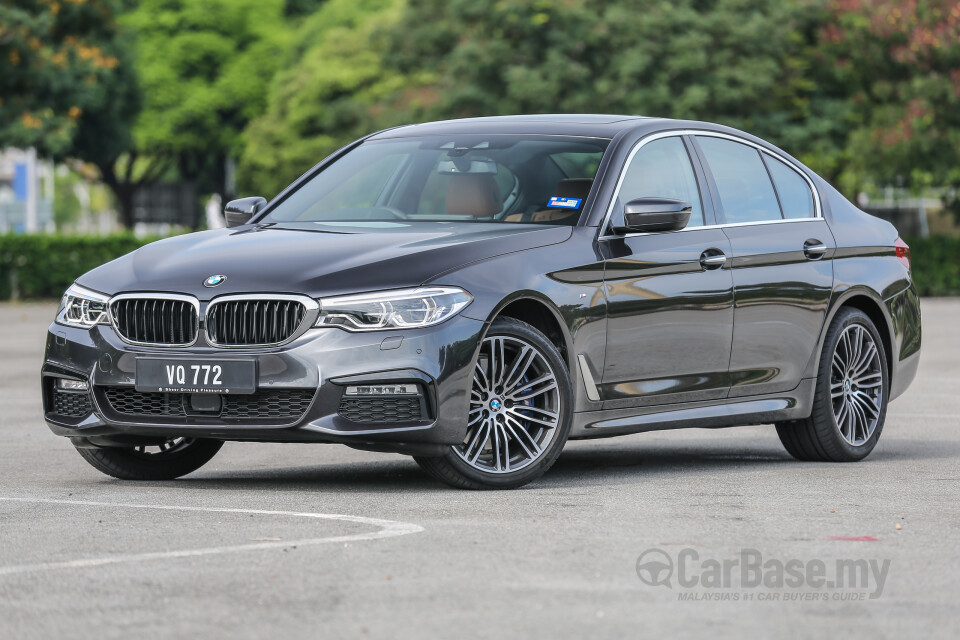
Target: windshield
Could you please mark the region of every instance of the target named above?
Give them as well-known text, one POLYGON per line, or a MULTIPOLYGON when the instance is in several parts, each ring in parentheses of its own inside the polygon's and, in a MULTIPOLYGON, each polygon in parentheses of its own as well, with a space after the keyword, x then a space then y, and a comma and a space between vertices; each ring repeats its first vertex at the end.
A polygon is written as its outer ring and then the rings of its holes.
POLYGON ((453 136, 430 136, 365 142, 315 175, 279 204, 261 222, 370 223, 404 220, 452 222, 489 222, 576 225, 609 140, 555 136, 501 135, 457 135, 453 136))

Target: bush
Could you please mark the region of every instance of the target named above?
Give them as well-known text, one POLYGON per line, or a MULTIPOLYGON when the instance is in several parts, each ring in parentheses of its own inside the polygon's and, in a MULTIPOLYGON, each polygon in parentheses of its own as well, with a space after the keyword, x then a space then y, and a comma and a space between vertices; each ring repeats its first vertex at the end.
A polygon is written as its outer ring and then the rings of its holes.
POLYGON ((960 296, 960 238, 944 236, 935 236, 927 238, 906 238, 905 240, 911 249, 912 269, 916 286, 921 296, 960 296))
POLYGON ((85 272, 138 248, 157 238, 138 238, 131 234, 120 234, 100 237, 56 235, 8 235, 0 235, 0 300, 13 298, 28 299, 58 299, 75 279, 85 272))

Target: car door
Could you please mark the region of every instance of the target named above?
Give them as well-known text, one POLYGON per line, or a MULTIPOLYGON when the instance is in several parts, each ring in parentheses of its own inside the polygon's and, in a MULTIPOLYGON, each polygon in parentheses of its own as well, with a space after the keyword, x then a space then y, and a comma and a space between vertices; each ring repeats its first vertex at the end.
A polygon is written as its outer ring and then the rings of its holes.
POLYGON ((733 340, 730 364, 731 397, 782 392, 796 387, 816 349, 833 287, 832 256, 836 243, 821 214, 818 197, 811 181, 787 160, 748 142, 705 134, 694 137, 713 193, 718 217, 731 244, 731 261, 735 298, 733 340))
POLYGON ((605 287, 608 309, 606 356, 600 387, 605 409, 725 398, 729 388, 728 370, 733 324, 733 281, 723 257, 730 252, 729 240, 715 224, 710 195, 702 185, 705 177, 687 141, 678 134, 643 140, 628 160, 607 217, 622 220, 624 203, 643 197, 662 197, 683 200, 692 204, 692 216, 686 228, 681 231, 617 235, 608 229, 601 232, 601 246, 605 259, 605 287))

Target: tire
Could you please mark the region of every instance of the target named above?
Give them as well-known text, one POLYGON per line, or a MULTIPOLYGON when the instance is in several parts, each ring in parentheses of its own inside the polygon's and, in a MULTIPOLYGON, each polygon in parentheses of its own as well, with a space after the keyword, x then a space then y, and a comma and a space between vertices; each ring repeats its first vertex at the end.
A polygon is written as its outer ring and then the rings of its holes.
POLYGON ((864 459, 877 444, 883 428, 889 394, 889 369, 882 340, 874 324, 866 314, 854 308, 844 308, 838 312, 827 333, 820 360, 812 413, 808 419, 778 423, 776 427, 779 438, 790 455, 803 461, 850 462, 864 459))
POLYGON ((195 471, 212 459, 224 443, 218 440, 200 439, 193 440, 181 438, 169 441, 156 452, 147 451, 156 447, 118 448, 109 447, 95 448, 76 448, 81 456, 93 467, 107 475, 124 480, 155 481, 175 479, 195 471))
POLYGON ((418 464, 431 476, 456 488, 471 489, 508 489, 520 487, 542 476, 557 459, 568 437, 571 425, 573 397, 570 378, 563 358, 553 343, 542 333, 527 323, 511 318, 498 318, 492 324, 481 345, 470 395, 467 434, 463 443, 452 447, 442 457, 415 457, 418 464))

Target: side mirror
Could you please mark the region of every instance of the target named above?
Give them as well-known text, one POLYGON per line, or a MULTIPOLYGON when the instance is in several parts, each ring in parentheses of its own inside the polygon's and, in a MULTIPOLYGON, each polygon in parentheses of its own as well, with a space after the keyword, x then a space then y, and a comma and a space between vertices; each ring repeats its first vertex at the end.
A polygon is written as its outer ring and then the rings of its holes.
POLYGON ((233 200, 227 203, 224 209, 227 229, 240 226, 247 224, 254 215, 261 210, 267 203, 267 199, 258 196, 233 200))
POLYGON ((682 229, 687 225, 693 208, 690 203, 676 199, 652 197, 633 200, 625 204, 623 213, 624 225, 614 230, 619 233, 674 231, 682 229))

